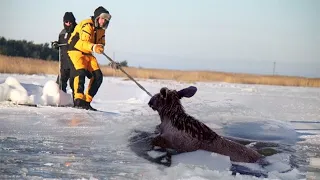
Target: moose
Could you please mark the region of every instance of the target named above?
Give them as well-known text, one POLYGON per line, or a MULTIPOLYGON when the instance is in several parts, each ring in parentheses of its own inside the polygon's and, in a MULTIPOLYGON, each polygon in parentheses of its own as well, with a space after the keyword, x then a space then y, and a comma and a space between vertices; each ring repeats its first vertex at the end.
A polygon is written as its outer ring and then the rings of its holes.
POLYGON ((151 144, 162 148, 173 149, 179 152, 187 152, 199 150, 199 149, 214 152, 222 155, 229 156, 231 161, 238 162, 253 163, 258 161, 262 156, 256 151, 234 141, 224 138, 216 133, 203 123, 185 112, 180 100, 182 98, 191 98, 196 92, 198 88, 191 86, 179 91, 169 89, 165 87, 161 88, 160 92, 152 96, 148 104, 153 110, 158 112, 161 122, 157 127, 160 134, 153 138, 151 144))

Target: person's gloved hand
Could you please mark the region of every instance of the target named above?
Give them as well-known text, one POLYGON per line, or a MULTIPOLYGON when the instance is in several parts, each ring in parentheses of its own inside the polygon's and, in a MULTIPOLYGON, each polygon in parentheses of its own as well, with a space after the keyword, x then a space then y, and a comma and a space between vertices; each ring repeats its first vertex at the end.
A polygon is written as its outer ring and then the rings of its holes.
POLYGON ((111 68, 114 69, 119 69, 121 65, 119 64, 121 63, 116 62, 112 62, 111 64, 111 68))
POLYGON ((55 41, 51 42, 51 47, 55 49, 58 49, 59 45, 58 46, 58 41, 55 41))
POLYGON ((100 54, 102 54, 104 51, 104 46, 101 44, 94 44, 92 48, 93 52, 100 54))

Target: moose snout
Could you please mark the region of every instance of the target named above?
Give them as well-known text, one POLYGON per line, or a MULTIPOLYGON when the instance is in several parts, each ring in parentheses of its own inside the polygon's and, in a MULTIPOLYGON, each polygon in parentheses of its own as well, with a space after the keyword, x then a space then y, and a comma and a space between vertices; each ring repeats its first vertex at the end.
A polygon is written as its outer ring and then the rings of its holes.
POLYGON ((149 107, 150 107, 154 110, 155 110, 154 107, 154 102, 155 100, 153 96, 149 101, 148 103, 149 107))
POLYGON ((154 98, 153 97, 149 100, 148 105, 151 107, 153 104, 154 98))

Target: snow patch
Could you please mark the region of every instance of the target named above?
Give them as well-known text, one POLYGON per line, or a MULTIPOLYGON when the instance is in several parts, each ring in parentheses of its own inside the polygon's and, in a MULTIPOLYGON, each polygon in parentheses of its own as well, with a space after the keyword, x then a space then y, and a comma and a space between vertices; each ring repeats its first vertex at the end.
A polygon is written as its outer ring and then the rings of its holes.
MULTIPOLYGON (((319 142, 320 136, 319 134, 315 134, 317 135, 304 135, 299 137, 305 140, 302 141, 298 143, 307 143, 315 145, 320 145, 320 140, 319 142)), ((308 132, 310 132, 309 130, 308 132)))
POLYGON ((183 153, 176 155, 172 156, 172 166, 176 165, 180 163, 192 165, 201 166, 205 166, 210 169, 213 170, 225 171, 230 169, 231 165, 230 157, 202 150, 198 150, 193 152, 183 153))
POLYGON ((7 77, 4 83, 0 84, 0 101, 10 101, 16 104, 33 104, 46 105, 50 105, 59 106, 57 105, 66 106, 71 105, 73 104, 72 95, 66 93, 60 90, 58 86, 55 82, 51 80, 47 81, 44 87, 43 86, 42 94, 36 94, 28 95, 28 93, 27 89, 23 87, 17 79, 13 77, 7 77))
POLYGON ((316 168, 320 168, 320 158, 310 158, 310 166, 316 168))
POLYGON ((144 102, 142 100, 135 98, 129 98, 127 101, 127 103, 134 104, 141 104, 144 102))
POLYGON ((8 77, 5 81, 4 83, 0 84, 0 96, 1 94, 0 100, 3 101, 7 100, 19 104, 30 103, 34 100, 34 96, 28 96, 27 90, 22 86, 18 80, 12 77, 8 77))
POLYGON ((155 159, 159 157, 163 156, 167 153, 166 152, 162 152, 151 150, 152 151, 148 151, 147 154, 151 157, 155 159))
POLYGON ((41 97, 43 103, 41 104, 46 105, 52 105, 57 106, 59 105, 64 106, 71 105, 73 104, 72 97, 71 95, 66 93, 59 89, 59 86, 54 81, 50 80, 45 85, 43 89, 43 94, 41 97))
POLYGON ((253 88, 242 88, 241 91, 250 92, 257 92, 257 89, 253 88))

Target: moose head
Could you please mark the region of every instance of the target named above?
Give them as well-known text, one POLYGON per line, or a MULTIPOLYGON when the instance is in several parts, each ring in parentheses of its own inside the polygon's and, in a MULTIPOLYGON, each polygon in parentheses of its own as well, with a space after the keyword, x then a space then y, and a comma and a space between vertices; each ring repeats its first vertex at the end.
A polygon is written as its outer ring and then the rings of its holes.
POLYGON ((173 90, 169 90, 169 89, 165 87, 161 88, 159 93, 155 94, 150 100, 148 104, 152 109, 159 112, 165 109, 169 110, 167 109, 173 108, 178 106, 180 107, 181 106, 180 99, 184 97, 189 98, 193 96, 196 93, 197 89, 197 88, 193 86, 189 86, 191 87, 185 88, 179 91, 173 90))

